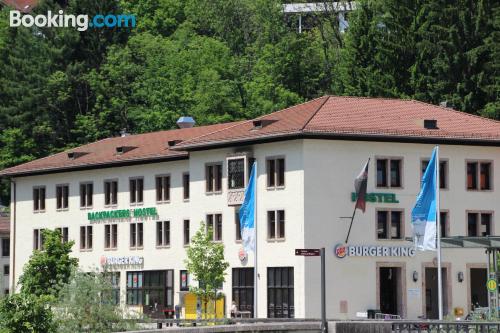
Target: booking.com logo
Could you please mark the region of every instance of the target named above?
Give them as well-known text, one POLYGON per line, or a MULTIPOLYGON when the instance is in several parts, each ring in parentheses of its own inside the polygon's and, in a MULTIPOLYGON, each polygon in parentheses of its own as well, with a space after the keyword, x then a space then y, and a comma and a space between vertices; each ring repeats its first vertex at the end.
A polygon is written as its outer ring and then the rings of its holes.
POLYGON ((126 14, 105 14, 107 15, 97 14, 90 19, 88 15, 82 14, 78 15, 68 14, 64 14, 63 10, 59 10, 58 14, 54 14, 49 10, 46 15, 37 15, 35 16, 27 14, 22 15, 21 11, 13 10, 10 13, 10 27, 20 27, 18 26, 30 27, 34 26, 39 27, 71 27, 75 28, 79 31, 85 31, 89 28, 113 28, 115 27, 132 28, 136 26, 136 19, 135 15, 126 14))

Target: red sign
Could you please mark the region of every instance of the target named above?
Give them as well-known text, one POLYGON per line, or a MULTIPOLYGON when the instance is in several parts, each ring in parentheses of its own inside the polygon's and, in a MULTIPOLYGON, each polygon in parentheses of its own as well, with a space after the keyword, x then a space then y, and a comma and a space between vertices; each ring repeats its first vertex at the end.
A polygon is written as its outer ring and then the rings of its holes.
POLYGON ((320 256, 320 249, 295 249, 295 255, 298 256, 320 256))

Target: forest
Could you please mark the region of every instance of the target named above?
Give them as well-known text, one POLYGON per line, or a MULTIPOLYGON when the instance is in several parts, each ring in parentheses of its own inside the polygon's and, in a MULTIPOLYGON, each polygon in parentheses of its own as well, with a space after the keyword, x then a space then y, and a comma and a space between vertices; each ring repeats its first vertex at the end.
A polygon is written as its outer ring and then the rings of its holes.
MULTIPOLYGON (((444 102, 453 109, 500 120, 500 2, 495 0, 359 0, 348 17, 349 27, 344 33, 339 30, 338 15, 333 11, 318 13, 309 18, 310 26, 299 33, 296 16, 283 14, 283 0, 117 0, 103 1, 91 0, 65 1, 41 0, 33 14, 64 9, 65 13, 125 13, 137 15, 136 28, 92 29, 81 31, 71 28, 9 28, 9 8, 3 7, 0 12, 0 169, 28 161, 106 137, 117 136, 123 128, 132 134, 174 128, 178 116, 193 115, 198 125, 246 119, 275 111, 325 94, 416 99, 435 104, 444 102)), ((0 203, 9 203, 7 179, 2 181, 0 203)))

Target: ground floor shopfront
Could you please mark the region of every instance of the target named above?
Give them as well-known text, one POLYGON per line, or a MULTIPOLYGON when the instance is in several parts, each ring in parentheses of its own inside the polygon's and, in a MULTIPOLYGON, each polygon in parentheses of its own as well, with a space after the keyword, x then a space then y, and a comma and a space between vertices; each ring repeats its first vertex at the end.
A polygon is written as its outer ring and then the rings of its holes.
MULTIPOLYGON (((327 263, 327 314, 333 318, 352 318, 362 316, 370 310, 411 319, 422 317, 433 319, 438 317, 438 296, 437 269, 435 260, 422 260, 421 255, 412 251, 392 254, 407 254, 407 256, 397 257, 353 258, 338 258, 333 247, 327 263)), ((134 265, 129 264, 125 267, 109 266, 113 279, 114 293, 117 302, 135 311, 147 314, 153 317, 173 316, 177 308, 180 318, 194 318, 198 316, 196 300, 189 292, 189 286, 194 284, 186 269, 163 268, 159 269, 143 269, 142 264, 134 265)), ((260 269, 258 291, 260 317, 276 318, 317 317, 310 313, 309 306, 316 307, 315 300, 319 293, 319 284, 315 284, 320 270, 308 269, 302 277, 299 267, 281 266, 273 266, 260 269), (315 292, 302 294, 301 290, 307 290, 304 284, 309 284, 315 292)), ((486 287, 487 275, 486 263, 477 262, 462 262, 459 255, 456 261, 444 261, 442 269, 444 314, 454 315, 455 308, 462 308, 465 316, 475 307, 486 307, 488 303, 488 295, 486 287)), ((240 316, 249 317, 254 316, 254 267, 231 267, 220 290, 221 299, 211 311, 216 311, 219 316, 230 316, 232 302, 236 303, 240 316)), ((128 257, 128 263, 144 261, 133 257, 128 257)), ((309 262, 316 258, 304 258, 309 262)))

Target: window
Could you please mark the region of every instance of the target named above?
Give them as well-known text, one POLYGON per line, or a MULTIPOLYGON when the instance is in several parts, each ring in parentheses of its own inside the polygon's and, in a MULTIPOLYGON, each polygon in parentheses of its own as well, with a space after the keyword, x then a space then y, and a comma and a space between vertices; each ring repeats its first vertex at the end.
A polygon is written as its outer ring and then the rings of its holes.
POLYGON ((44 246, 44 241, 43 230, 45 229, 34 229, 33 234, 33 249, 36 250, 43 250, 44 246))
POLYGON ((9 257, 10 255, 10 239, 8 238, 3 238, 2 240, 1 238, 2 244, 2 257, 9 257))
POLYGON ((392 210, 378 210, 377 213, 377 235, 378 239, 403 239, 403 234, 402 211, 392 210))
POLYGON ((217 163, 219 164, 211 164, 206 166, 206 192, 208 193, 221 192, 222 188, 222 163, 217 163))
POLYGON ((276 159, 267 159, 267 187, 281 187, 285 185, 285 162, 284 158, 280 158, 276 159))
POLYGON ((254 268, 232 268, 232 299, 236 304, 239 311, 249 311, 253 317, 254 291, 254 268))
POLYGON ((144 182, 143 178, 132 178, 134 179, 130 179, 129 187, 130 193, 130 203, 133 204, 139 204, 143 203, 143 196, 144 182))
POLYGON ((144 247, 143 246, 143 223, 131 223, 130 226, 130 247, 135 249, 144 247))
POLYGON ((92 250, 93 244, 93 226, 81 226, 80 229, 80 249, 83 250, 92 250))
POLYGON ((184 245, 188 245, 190 242, 190 221, 188 220, 184 220, 183 223, 183 231, 184 245))
POLYGON ((267 271, 268 293, 268 318, 294 318, 294 267, 268 267, 267 271))
POLYGON ((186 200, 190 198, 190 177, 189 173, 184 173, 183 176, 183 196, 184 200, 186 200))
POLYGON ((61 228, 56 228, 55 230, 59 232, 61 236, 61 240, 63 243, 67 243, 69 239, 68 238, 68 227, 63 227, 61 228))
POLYGON ((440 236, 443 237, 448 237, 448 228, 449 224, 448 217, 449 216, 448 212, 441 211, 440 214, 440 236))
POLYGON ((240 222, 239 213, 241 206, 240 206, 235 209, 235 230, 236 232, 235 237, 236 241, 240 241, 242 240, 241 231, 241 226, 240 222))
POLYGON ((398 188, 402 187, 402 176, 401 178, 402 170, 402 159, 377 159, 376 168, 377 166, 377 187, 391 187, 398 188))
POLYGON ((232 158, 228 160, 228 189, 241 189, 245 187, 245 158, 232 158))
POLYGON ((111 288, 110 293, 111 291, 111 300, 112 304, 117 305, 121 304, 120 303, 120 272, 108 272, 104 273, 109 282, 110 282, 111 288))
POLYGON ((158 221, 160 222, 156 222, 156 246, 159 247, 166 247, 170 245, 170 221, 158 221))
POLYGON ((212 229, 212 237, 214 241, 222 241, 222 214, 211 214, 207 215, 207 231, 212 229))
POLYGON ((112 206, 117 205, 118 201, 118 181, 114 180, 108 180, 104 182, 105 202, 105 206, 112 206))
POLYGON ((5 275, 9 275, 10 273, 10 266, 8 265, 4 265, 4 270, 3 274, 5 275))
POLYGON ((285 214, 284 210, 278 210, 276 211, 267 211, 268 219, 268 239, 285 239, 285 214))
POLYGON ((44 186, 42 187, 37 187, 33 188, 33 203, 34 211, 37 212, 41 212, 45 211, 45 208, 46 190, 44 186))
POLYGON ((118 236, 117 233, 118 225, 116 224, 107 224, 109 225, 105 225, 105 244, 104 248, 107 249, 116 249, 117 247, 118 236))
POLYGON ((491 190, 492 180, 492 162, 467 161, 467 190, 491 190))
POLYGON ((91 208, 93 205, 93 183, 83 183, 81 184, 80 185, 80 207, 83 208, 91 208))
POLYGON ((127 305, 144 305, 146 309, 154 308, 155 303, 159 311, 166 308, 169 309, 174 308, 174 289, 173 282, 174 278, 173 274, 173 270, 164 270, 162 271, 153 271, 127 272, 127 280, 126 301, 127 305))
POLYGON ((486 212, 468 212, 468 236, 487 236, 492 235, 492 213, 486 212))
POLYGON ((189 280, 188 271, 186 270, 180 270, 180 290, 183 291, 189 291, 189 280))
MULTIPOLYGON (((443 189, 447 189, 448 187, 448 161, 444 160, 440 160, 439 173, 440 188, 443 189)), ((422 160, 421 167, 421 179, 426 169, 429 163, 429 160, 422 160)))
POLYGON ((57 185, 56 188, 56 206, 57 210, 69 209, 68 208, 69 190, 69 186, 67 185, 57 185))
POLYGON ((170 201, 170 176, 157 176, 156 179, 156 201, 159 202, 166 202, 170 201))

